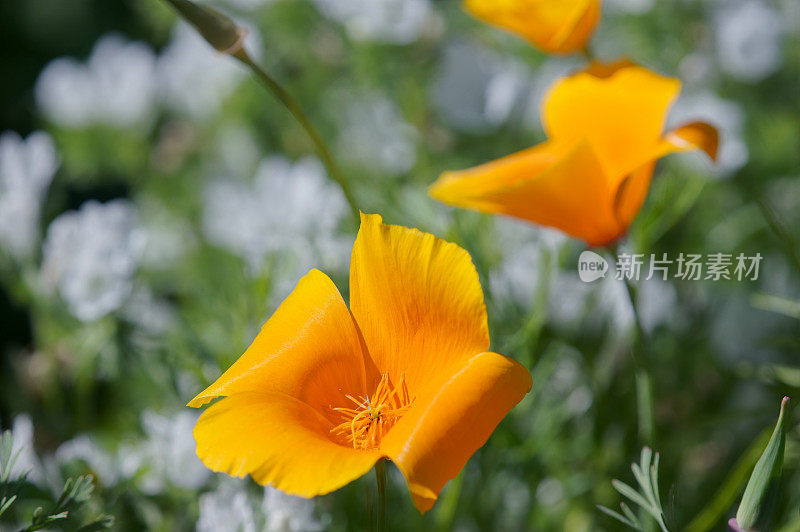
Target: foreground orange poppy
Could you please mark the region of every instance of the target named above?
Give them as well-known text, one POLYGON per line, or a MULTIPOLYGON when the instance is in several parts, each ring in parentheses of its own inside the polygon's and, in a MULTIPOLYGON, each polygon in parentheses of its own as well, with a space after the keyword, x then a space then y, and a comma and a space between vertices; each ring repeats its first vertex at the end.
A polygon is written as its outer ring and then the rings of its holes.
POLYGON ((361 226, 353 249, 350 274, 350 311, 330 278, 315 269, 305 276, 264 326, 250 347, 220 378, 188 403, 198 408, 216 397, 226 397, 205 410, 194 429, 198 457, 212 470, 238 476, 250 475, 258 482, 305 498, 332 492, 368 472, 379 459, 390 458, 405 476, 416 508, 423 513, 432 507, 445 483, 456 475, 475 451, 484 444, 502 418, 525 396, 532 386, 531 374, 517 362, 490 351, 486 311, 477 273, 466 250, 418 230, 384 224, 379 215, 362 215, 361 226))
POLYGON ((601 4, 600 0, 464 0, 465 9, 478 19, 503 28, 525 39, 538 48, 549 53, 564 54, 584 49, 600 18, 601 4))
POLYGON ((715 160, 718 142, 717 130, 708 124, 696 121, 662 135, 666 116, 680 89, 680 80, 663 76, 624 60, 613 64, 594 63, 587 69, 556 82, 543 103, 542 118, 548 140, 529 149, 468 170, 444 173, 428 192, 432 197, 453 206, 515 217, 559 229, 592 245, 607 245, 624 234, 643 205, 657 159, 671 152, 701 149, 715 160))

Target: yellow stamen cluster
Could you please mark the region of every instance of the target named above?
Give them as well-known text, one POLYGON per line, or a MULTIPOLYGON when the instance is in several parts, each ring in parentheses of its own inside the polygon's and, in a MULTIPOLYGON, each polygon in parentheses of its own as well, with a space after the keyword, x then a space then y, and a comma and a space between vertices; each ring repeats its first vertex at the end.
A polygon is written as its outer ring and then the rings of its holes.
POLYGON ((383 374, 372 398, 368 395, 355 397, 349 394, 345 396, 355 404, 355 408, 348 408, 342 407, 334 408, 342 417, 345 421, 331 429, 332 433, 342 437, 355 448, 363 450, 372 449, 377 449, 383 436, 405 413, 414 401, 409 395, 407 387, 402 376, 397 386, 393 385, 390 380, 388 374, 383 374))

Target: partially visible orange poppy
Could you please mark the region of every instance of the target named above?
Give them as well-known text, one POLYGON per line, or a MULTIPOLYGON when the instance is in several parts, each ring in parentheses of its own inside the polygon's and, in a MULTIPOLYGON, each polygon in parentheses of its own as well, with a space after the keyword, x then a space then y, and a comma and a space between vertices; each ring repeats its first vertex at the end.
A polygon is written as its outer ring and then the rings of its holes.
POLYGON ((584 49, 600 18, 601 0, 465 0, 464 6, 472 15, 486 22, 503 28, 525 39, 538 48, 546 52, 559 54, 568 53, 584 49))
POLYGON ((606 245, 624 234, 641 208, 648 192, 655 164, 660 157, 673 152, 701 149, 715 160, 719 136, 715 128, 704 122, 693 122, 662 135, 666 116, 680 89, 679 80, 663 76, 624 60, 613 64, 593 63, 589 68, 558 81, 543 102, 542 117, 548 140, 529 149, 471 169, 444 173, 428 192, 433 198, 453 206, 515 217, 559 229, 592 245, 606 245))
POLYGON ((226 397, 205 410, 194 429, 198 456, 212 470, 238 476, 249 474, 258 482, 306 498, 336 490, 367 472, 380 458, 390 458, 405 476, 415 505, 423 513, 432 507, 445 483, 456 475, 478 448, 484 444, 504 415, 524 397, 532 386, 531 375, 521 364, 489 350, 487 316, 478 276, 466 250, 414 229, 383 224, 379 215, 362 215, 361 227, 353 249, 350 276, 351 310, 327 275, 315 270, 306 275, 263 327, 251 346, 222 376, 188 404, 198 408, 216 397, 226 397))

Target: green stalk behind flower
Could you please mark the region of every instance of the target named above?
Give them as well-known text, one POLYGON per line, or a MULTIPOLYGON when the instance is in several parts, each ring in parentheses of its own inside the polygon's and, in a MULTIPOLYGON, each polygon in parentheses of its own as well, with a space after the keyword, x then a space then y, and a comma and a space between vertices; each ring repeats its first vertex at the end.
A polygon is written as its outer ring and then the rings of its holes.
POLYGON ((165 0, 188 22, 194 27, 206 41, 220 53, 232 56, 248 67, 289 111, 310 137, 331 178, 339 185, 352 211, 354 220, 360 220, 360 211, 344 174, 336 163, 329 149, 319 133, 293 96, 259 66, 249 55, 243 46, 246 29, 239 26, 228 16, 212 8, 196 4, 188 0, 165 0))

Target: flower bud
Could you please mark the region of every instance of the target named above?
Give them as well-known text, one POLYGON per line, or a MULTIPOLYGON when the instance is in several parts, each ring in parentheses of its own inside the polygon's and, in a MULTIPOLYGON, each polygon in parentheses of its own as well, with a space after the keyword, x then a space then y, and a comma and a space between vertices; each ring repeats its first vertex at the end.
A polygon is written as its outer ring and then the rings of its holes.
POLYGON ((228 16, 212 8, 195 4, 189 0, 165 0, 188 22, 195 27, 205 40, 219 52, 233 55, 241 48, 246 32, 245 28, 240 27, 228 16))
POLYGON ((788 416, 786 413, 789 397, 783 397, 779 417, 774 431, 761 457, 758 461, 749 480, 735 519, 731 520, 729 524, 733 530, 748 532, 757 530, 761 527, 768 531, 769 514, 777 491, 784 457, 786 430, 788 416))

